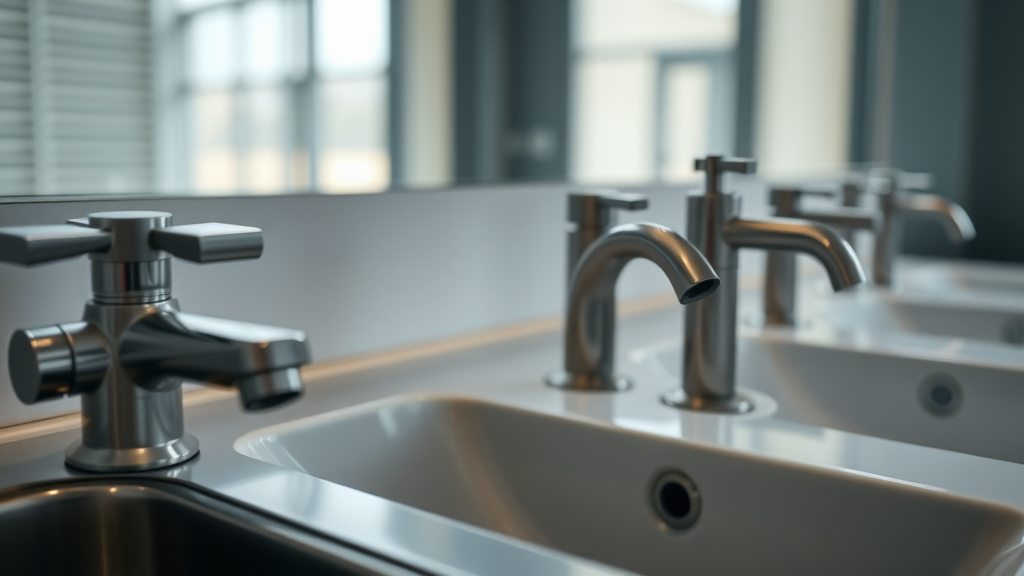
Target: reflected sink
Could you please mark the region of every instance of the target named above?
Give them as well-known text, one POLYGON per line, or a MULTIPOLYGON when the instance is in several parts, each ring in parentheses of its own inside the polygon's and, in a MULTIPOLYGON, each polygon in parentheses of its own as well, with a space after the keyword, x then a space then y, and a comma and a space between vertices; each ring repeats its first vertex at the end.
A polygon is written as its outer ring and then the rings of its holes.
MULTIPOLYGON (((1024 340, 1024 293, 1017 295, 973 293, 956 294, 908 293, 895 293, 879 290, 848 295, 839 295, 820 303, 820 314, 825 320, 844 327, 861 326, 868 330, 879 332, 894 330, 949 337, 980 340, 1011 345, 1018 356, 1024 340)), ((1020 362, 1024 366, 1024 356, 1020 362)))
MULTIPOLYGON (((741 328, 737 359, 737 385, 769 395, 778 405, 775 418, 1024 464, 1024 419, 1020 416, 1024 401, 1024 356, 1020 350, 988 343, 883 331, 845 330, 820 323, 798 330, 741 328)), ((664 381, 667 386, 679 385, 682 360, 679 341, 670 341, 631 352, 630 359, 664 381)))
POLYGON ((911 259, 909 267, 899 273, 900 282, 905 290, 918 293, 936 292, 941 293, 971 292, 980 293, 1002 293, 1020 296, 1024 295, 1024 268, 1017 264, 970 261, 932 261, 928 260, 918 261, 911 259))
POLYGON ((239 439, 234 446, 242 454, 480 527, 642 574, 876 574, 979 574, 1000 553, 1021 540, 1024 516, 1012 509, 899 482, 827 468, 814 467, 617 428, 580 419, 528 410, 466 397, 401 397, 315 416, 253 432, 239 439))
POLYGON ((318 539, 296 528, 173 483, 150 480, 106 480, 55 483, 7 491, 0 496, 0 574, 151 575, 175 574, 210 575, 242 574, 409 575, 414 573, 335 543, 318 539))

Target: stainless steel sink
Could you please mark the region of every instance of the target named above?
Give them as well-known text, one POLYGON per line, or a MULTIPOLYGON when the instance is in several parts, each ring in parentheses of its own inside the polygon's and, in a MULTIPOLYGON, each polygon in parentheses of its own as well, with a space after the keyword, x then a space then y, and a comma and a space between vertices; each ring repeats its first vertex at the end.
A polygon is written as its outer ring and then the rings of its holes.
POLYGON ((17 489, 0 495, 0 574, 36 574, 115 575, 214 574, 405 575, 418 573, 338 543, 326 540, 284 523, 172 482, 156 480, 106 480, 63 482, 17 489))

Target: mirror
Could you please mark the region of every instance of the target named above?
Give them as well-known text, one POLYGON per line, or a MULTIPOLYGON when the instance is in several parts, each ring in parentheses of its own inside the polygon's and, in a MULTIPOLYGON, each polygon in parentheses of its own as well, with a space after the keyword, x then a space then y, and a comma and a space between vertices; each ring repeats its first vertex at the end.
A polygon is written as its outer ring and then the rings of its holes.
POLYGON ((6 0, 0 12, 0 195, 357 193, 487 182, 565 181, 612 186, 693 181, 692 158, 713 151, 757 156, 766 178, 797 178, 836 173, 852 162, 881 161, 935 174, 939 192, 956 197, 972 176, 971 142, 987 133, 972 130, 980 113, 973 103, 983 100, 977 65, 993 50, 974 33, 973 23, 990 21, 999 2, 901 0, 250 0, 6 0))

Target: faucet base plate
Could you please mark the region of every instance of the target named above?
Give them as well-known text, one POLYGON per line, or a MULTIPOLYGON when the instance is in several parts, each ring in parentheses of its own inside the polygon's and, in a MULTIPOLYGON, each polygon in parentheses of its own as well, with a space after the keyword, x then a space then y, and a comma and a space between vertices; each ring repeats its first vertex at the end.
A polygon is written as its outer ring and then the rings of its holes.
POLYGON ((73 468, 91 472, 134 472, 168 467, 185 461, 199 453, 199 442, 194 436, 185 433, 180 438, 159 446, 133 449, 95 448, 85 446, 79 438, 65 451, 66 463, 73 468))
POLYGON ((547 374, 544 381, 550 386, 572 391, 609 392, 624 391, 630 389, 633 384, 629 379, 612 374, 607 375, 574 374, 563 370, 557 370, 547 374))
POLYGON ((754 402, 739 392, 735 394, 730 398, 722 399, 711 399, 689 396, 679 387, 663 394, 661 399, 664 404, 677 408, 695 411, 735 414, 742 414, 754 410, 754 402))

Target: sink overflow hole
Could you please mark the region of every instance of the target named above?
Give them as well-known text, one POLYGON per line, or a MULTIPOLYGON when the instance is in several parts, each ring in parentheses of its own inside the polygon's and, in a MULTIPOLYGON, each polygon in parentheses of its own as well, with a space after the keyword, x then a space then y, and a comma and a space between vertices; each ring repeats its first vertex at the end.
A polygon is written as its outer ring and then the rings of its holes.
POLYGON ((701 506, 700 496, 694 483, 688 476, 679 471, 672 470, 659 474, 652 485, 650 500, 656 514, 666 529, 674 531, 684 530, 692 526, 697 520, 700 514, 701 506))
POLYGON ((919 387, 918 394, 919 400, 925 410, 931 414, 940 417, 948 417, 954 415, 962 407, 964 394, 960 385, 956 379, 946 373, 933 373, 924 378, 919 387))

